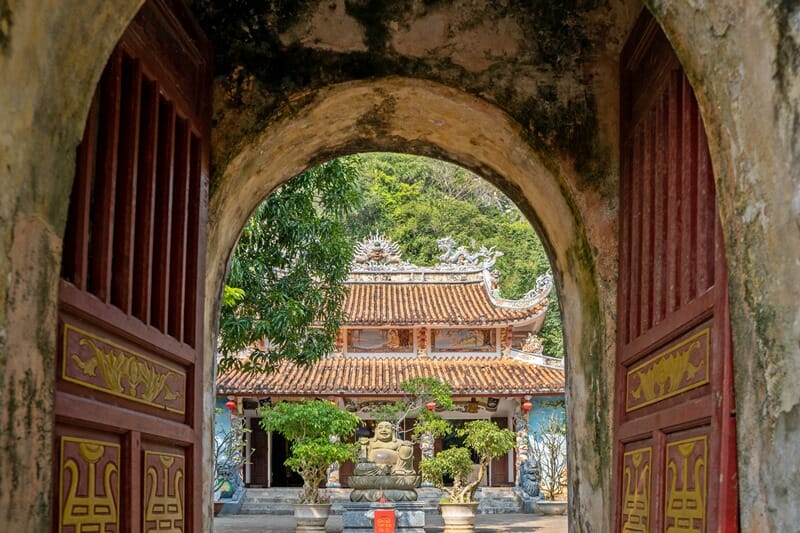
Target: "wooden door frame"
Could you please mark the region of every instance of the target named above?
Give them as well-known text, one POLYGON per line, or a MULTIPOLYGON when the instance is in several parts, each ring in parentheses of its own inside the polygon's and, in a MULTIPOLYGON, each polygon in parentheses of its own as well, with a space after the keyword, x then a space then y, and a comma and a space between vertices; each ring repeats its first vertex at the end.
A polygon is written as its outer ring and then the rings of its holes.
MULTIPOLYGON (((676 271, 674 275, 679 283, 696 285, 698 294, 693 300, 686 286, 677 287, 683 295, 674 297, 691 301, 680 312, 670 315, 670 301, 664 302, 665 318, 659 324, 652 309, 636 310, 652 318, 652 326, 644 326, 642 334, 633 333, 625 303, 640 287, 624 282, 636 273, 629 271, 631 250, 626 244, 635 228, 633 222, 624 234, 625 222, 634 214, 632 202, 634 182, 627 153, 632 145, 633 115, 637 109, 649 109, 651 101, 662 97, 660 92, 649 90, 642 99, 632 101, 634 94, 638 97, 645 88, 661 88, 673 83, 677 72, 687 87, 682 66, 656 20, 645 9, 628 39, 621 59, 620 122, 620 183, 619 282, 617 296, 617 331, 615 365, 615 411, 613 481, 614 498, 613 531, 622 528, 622 490, 625 443, 639 442, 653 451, 664 451, 668 434, 701 427, 700 420, 709 427, 707 448, 712 456, 705 468, 707 495, 715 495, 706 511, 706 526, 734 532, 738 526, 738 506, 734 392, 727 268, 722 229, 716 200, 704 216, 713 216, 714 249, 706 252, 713 260, 714 281, 704 293, 700 281, 692 281, 687 273, 676 271), (709 373, 720 372, 721 378, 710 380, 706 393, 689 393, 685 404, 648 414, 644 418, 625 421, 628 414, 622 396, 627 394, 628 362, 644 360, 662 349, 670 348, 704 324, 711 328, 709 373), (645 67, 646 76, 642 80, 632 74, 645 59, 657 68, 645 67), (701 412, 701 417, 690 420, 678 410, 701 412), (730 475, 726 480, 710 472, 730 475)), ((666 482, 664 458, 651 456, 651 497, 661 494, 658 482, 666 482)), ((694 102, 698 132, 696 142, 704 142, 706 150, 710 150, 704 131, 699 104, 694 102)), ((658 502, 649 527, 664 527, 662 502, 658 502)), ((665 255, 672 253, 673 243, 667 239, 669 229, 662 227, 664 238, 665 255)), ((700 200, 693 199, 681 207, 688 213, 694 207, 701 211, 700 200)), ((645 263, 633 266, 644 271, 650 271, 653 267, 645 263)), ((653 197, 658 196, 653 185, 642 182, 639 186, 652 189, 653 197)), ((713 173, 708 153, 708 167, 696 171, 713 173)), ((668 152, 661 161, 673 160, 677 155, 668 152)), ((682 228, 682 232, 700 234, 695 228, 682 228)), ((663 120, 675 121, 676 127, 681 117, 669 116, 663 120)), ((638 250, 647 261, 651 250, 638 250)), ((651 213, 646 212, 636 216, 648 217, 651 213)), ((681 244, 674 244, 676 255, 681 244)), ((656 246, 657 234, 650 244, 656 246)), ((653 286, 652 275, 646 282, 653 286)))
MULTIPOLYGON (((115 468, 118 482, 116 512, 122 531, 138 531, 144 528, 148 461, 164 460, 163 475, 182 482, 183 495, 173 494, 180 501, 180 520, 185 531, 200 530, 203 516, 204 442, 204 337, 205 241, 210 151, 210 94, 212 70, 210 45, 186 6, 181 0, 149 0, 135 17, 111 54, 90 110, 79 155, 64 249, 64 275, 59 288, 59 346, 55 379, 53 451, 53 483, 52 527, 62 524, 62 473, 70 464, 63 446, 72 439, 106 435, 101 441, 117 447, 115 468), (178 259, 174 265, 160 262, 161 276, 148 276, 141 287, 134 283, 136 268, 153 273, 159 239, 152 229, 159 226, 157 192, 162 183, 168 198, 163 208, 183 215, 175 227, 163 224, 163 252, 178 259), (115 388, 114 374, 102 368, 101 351, 170 381, 175 390, 161 388, 152 399, 132 381, 135 370, 120 371, 115 388), (159 116, 172 124, 168 134, 180 133, 161 145, 139 120, 159 116), (82 358, 72 352, 91 345, 95 357, 73 364, 95 363, 102 371, 80 368, 84 374, 74 373, 67 361, 82 358), (137 256, 134 229, 143 229, 147 250, 145 265, 133 263, 137 256), (148 225, 137 225, 134 197, 147 190, 138 207, 147 211, 148 225), (172 395, 182 400, 180 407, 169 404, 172 395), (168 289, 168 280, 180 279, 180 283, 168 289), (172 204, 172 190, 182 193, 172 204), (140 147, 142 138, 151 143, 140 147)), ((161 123, 152 123, 149 131, 161 130, 161 123)), ((150 480, 155 498, 155 480, 150 480)))

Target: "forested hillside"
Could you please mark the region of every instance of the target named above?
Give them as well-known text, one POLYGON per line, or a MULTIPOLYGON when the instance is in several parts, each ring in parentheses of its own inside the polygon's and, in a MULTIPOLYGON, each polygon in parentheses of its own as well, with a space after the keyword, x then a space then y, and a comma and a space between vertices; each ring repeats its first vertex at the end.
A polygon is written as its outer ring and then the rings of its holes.
MULTIPOLYGON (((508 198, 483 179, 460 167, 428 158, 388 153, 373 153, 356 156, 360 161, 356 166, 361 169, 362 206, 346 220, 350 232, 359 239, 376 232, 381 233, 400 245, 404 259, 421 266, 437 264, 440 253, 436 240, 450 235, 458 244, 474 249, 484 246, 493 247, 505 254, 497 262, 496 268, 500 273, 500 288, 503 298, 519 298, 534 287, 536 278, 551 268, 548 259, 538 236, 525 218, 508 198)), ((546 355, 563 357, 563 337, 555 289, 550 299, 550 310, 540 334, 546 355)))

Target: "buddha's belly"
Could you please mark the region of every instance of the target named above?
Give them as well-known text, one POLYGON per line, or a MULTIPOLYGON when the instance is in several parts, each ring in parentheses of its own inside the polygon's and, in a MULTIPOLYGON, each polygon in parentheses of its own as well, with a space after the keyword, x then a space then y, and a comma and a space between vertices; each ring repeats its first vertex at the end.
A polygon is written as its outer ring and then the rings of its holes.
POLYGON ((392 465, 396 463, 398 459, 398 455, 396 451, 388 449, 375 449, 377 450, 370 450, 368 459, 372 462, 378 464, 392 465))

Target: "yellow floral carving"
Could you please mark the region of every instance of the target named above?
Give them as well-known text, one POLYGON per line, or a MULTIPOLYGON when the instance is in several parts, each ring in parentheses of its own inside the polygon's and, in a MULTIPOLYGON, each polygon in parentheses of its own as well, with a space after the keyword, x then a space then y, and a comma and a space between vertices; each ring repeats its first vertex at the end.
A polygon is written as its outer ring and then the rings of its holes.
POLYGON ((171 401, 181 396, 180 392, 172 391, 166 383, 169 378, 176 374, 171 371, 162 373, 146 362, 133 355, 129 355, 120 350, 109 349, 104 350, 99 347, 90 338, 83 338, 78 342, 82 346, 86 346, 92 351, 93 357, 83 361, 76 353, 71 356, 80 370, 86 375, 95 376, 98 368, 106 384, 112 391, 120 395, 141 399, 152 403, 163 390, 165 401, 171 401), (127 383, 127 391, 123 386, 123 378, 127 383))

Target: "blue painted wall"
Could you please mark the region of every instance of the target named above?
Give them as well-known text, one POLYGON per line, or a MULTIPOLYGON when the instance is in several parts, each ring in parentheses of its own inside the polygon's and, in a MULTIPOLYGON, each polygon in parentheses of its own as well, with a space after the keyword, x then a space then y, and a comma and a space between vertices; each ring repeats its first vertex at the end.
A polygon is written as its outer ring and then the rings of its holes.
POLYGON ((224 397, 217 397, 215 405, 216 410, 215 417, 215 435, 226 432, 230 430, 230 410, 224 406, 228 399, 224 397))
POLYGON ((533 405, 528 414, 528 432, 530 439, 534 439, 536 434, 544 424, 545 425, 554 412, 563 419, 567 419, 563 394, 557 396, 535 397, 530 400, 533 405))

